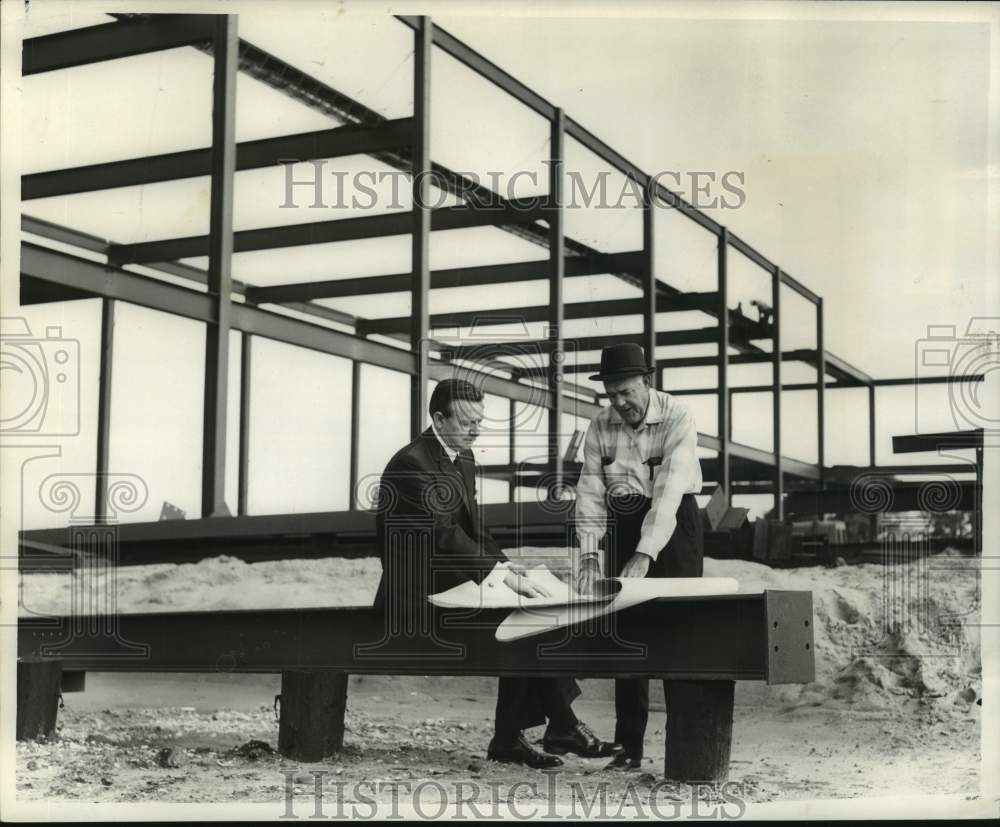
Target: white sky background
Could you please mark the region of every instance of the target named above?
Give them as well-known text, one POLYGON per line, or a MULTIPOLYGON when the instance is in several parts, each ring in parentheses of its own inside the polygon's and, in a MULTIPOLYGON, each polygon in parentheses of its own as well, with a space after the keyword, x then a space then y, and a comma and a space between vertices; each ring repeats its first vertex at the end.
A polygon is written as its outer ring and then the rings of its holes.
MULTIPOLYGON (((990 29, 986 23, 851 21, 852 7, 828 3, 824 19, 772 19, 618 19, 435 17, 435 21, 541 94, 646 172, 742 172, 747 198, 740 209, 705 210, 825 299, 825 348, 876 377, 915 375, 916 349, 930 325, 955 325, 961 333, 972 316, 999 316, 995 227, 989 223, 989 186, 996 187, 996 122, 990 123, 990 29)), ((22 80, 22 168, 30 172, 204 146, 210 142, 211 60, 191 48, 32 77, 22 80)), ((199 324, 136 308, 121 308, 116 333, 111 470, 141 475, 150 489, 146 506, 122 519, 156 519, 164 499, 198 515, 203 341, 199 324)), ((258 339, 251 427, 250 513, 346 509, 350 362, 258 339)), ((240 35, 390 118, 409 115, 412 103, 412 32, 397 20, 366 14, 373 6, 305 2, 275 12, 260 4, 241 7, 240 35)), ((543 120, 436 49, 432 69, 432 158, 462 172, 534 171, 539 186, 522 177, 515 195, 544 192, 548 126, 543 120)), ((208 180, 191 180, 29 202, 25 212, 123 243, 208 232, 208 180)), ((236 255, 233 276, 259 285, 408 271, 409 238, 399 238, 236 255)), ((36 335, 50 324, 81 343, 81 436, 60 440, 61 458, 33 464, 33 474, 88 473, 94 464, 99 305, 89 301, 3 311, 28 318, 36 335)), ((361 475, 376 473, 407 437, 407 383, 368 366, 363 373, 361 475)), ((682 290, 714 289, 715 241, 687 219, 663 210, 657 217, 657 276, 682 290)), ((237 141, 330 127, 335 123, 243 75, 239 76, 237 141)), ((357 212, 336 208, 284 209, 284 174, 272 168, 237 174, 236 229, 346 217, 357 212)), ((891 457, 890 434, 954 428, 944 389, 927 389, 917 422, 913 388, 879 390, 878 462, 913 462, 926 456, 891 457)), ((546 250, 489 229, 433 234, 431 267, 542 259, 546 250)), ((864 390, 827 392, 827 462, 861 464, 868 460, 864 390)), ((607 251, 636 249, 642 242, 638 210, 567 210, 566 233, 607 251)), ((531 286, 433 291, 432 313, 476 306, 488 309, 546 302, 544 281, 531 286)), ((815 461, 815 394, 785 394, 785 454, 815 461)), ((734 439, 763 449, 771 448, 769 396, 737 396, 734 439)), ((785 289, 783 347, 813 347, 810 306, 785 289)), ((767 275, 731 250, 732 302, 770 297, 767 275)), ((30 35, 103 21, 78 3, 68 23, 64 9, 34 0, 30 35)), ((639 292, 607 276, 566 280, 566 301, 625 298, 639 292)), ((372 299, 328 300, 329 306, 370 318, 408 315, 409 296, 393 294, 372 299)), ((566 324, 569 336, 637 331, 635 317, 566 324)), ((567 139, 567 167, 590 181, 599 168, 590 152, 567 139)), ((668 372, 664 387, 714 386, 714 369, 668 372)), ((709 318, 696 314, 659 314, 660 330, 707 326, 709 318)), ((714 400, 690 396, 702 432, 715 434, 714 400)), ((733 383, 767 383, 767 365, 733 369, 733 383)), ((56 524, 52 514, 32 504, 24 513, 25 528, 56 524)), ((809 381, 814 370, 785 363, 785 381, 809 381)), ((230 411, 236 412, 239 349, 234 339, 230 411)), ((235 508, 235 439, 230 439, 229 506, 235 508)), ((504 461, 484 436, 480 461, 504 461)), ((364 170, 363 158, 337 159, 337 169, 364 170)), ((661 348, 659 358, 712 351, 661 348)), ((922 3, 921 14, 950 13, 947 8, 922 3)), ((906 18, 912 9, 900 2, 889 13, 906 18)), ((385 192, 373 212, 391 209, 385 192)))

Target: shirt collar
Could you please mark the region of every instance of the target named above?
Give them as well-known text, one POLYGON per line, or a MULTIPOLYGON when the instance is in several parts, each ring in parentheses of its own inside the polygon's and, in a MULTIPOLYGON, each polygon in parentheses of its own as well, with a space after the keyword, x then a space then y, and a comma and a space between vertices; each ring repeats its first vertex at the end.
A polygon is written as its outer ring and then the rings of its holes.
MULTIPOLYGON (((637 430, 643 430, 646 425, 660 423, 664 420, 667 399, 666 395, 653 388, 650 388, 650 398, 645 417, 637 430)), ((621 417, 615 409, 609 406, 610 415, 609 420, 610 424, 617 425, 623 425, 624 423, 621 417)))
POLYGON ((458 452, 452 449, 446 444, 432 421, 431 423, 431 427, 435 436, 451 462, 454 462, 458 452))

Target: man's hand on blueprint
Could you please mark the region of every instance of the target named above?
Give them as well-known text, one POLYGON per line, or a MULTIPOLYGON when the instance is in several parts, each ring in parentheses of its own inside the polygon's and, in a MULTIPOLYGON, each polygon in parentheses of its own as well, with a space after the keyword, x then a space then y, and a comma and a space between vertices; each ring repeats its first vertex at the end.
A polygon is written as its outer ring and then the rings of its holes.
POLYGON ((621 577, 626 578, 644 578, 648 572, 653 559, 646 554, 639 552, 635 552, 628 560, 622 570, 621 577))
POLYGON ((582 595, 589 595, 593 593, 594 585, 597 580, 601 577, 600 569, 596 560, 592 558, 582 561, 578 575, 577 573, 576 588, 577 592, 582 595))
POLYGON ((552 597, 551 593, 545 587, 531 581, 524 575, 514 571, 510 571, 504 578, 503 582, 515 592, 526 597, 552 597))

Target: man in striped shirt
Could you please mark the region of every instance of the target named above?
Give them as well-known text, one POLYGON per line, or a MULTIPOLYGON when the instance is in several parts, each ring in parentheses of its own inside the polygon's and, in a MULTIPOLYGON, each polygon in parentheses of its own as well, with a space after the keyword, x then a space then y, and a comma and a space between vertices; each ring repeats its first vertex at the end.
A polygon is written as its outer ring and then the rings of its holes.
MULTIPOLYGON (((701 515, 694 495, 701 492, 702 476, 697 453, 697 434, 693 414, 680 400, 650 386, 649 376, 654 373, 639 345, 630 343, 605 348, 601 356, 601 372, 589 378, 602 381, 611 405, 599 413, 589 426, 584 445, 584 460, 576 494, 576 530, 581 548, 576 588, 582 593, 590 593, 602 570, 600 540, 605 539, 603 570, 606 576, 637 577, 701 577, 703 572, 703 532, 701 515)), ((615 681, 616 731, 614 740, 624 748, 608 766, 635 770, 641 766, 644 734, 648 718, 648 680, 622 679, 615 681)), ((669 703, 669 683, 664 681, 664 691, 669 703)))

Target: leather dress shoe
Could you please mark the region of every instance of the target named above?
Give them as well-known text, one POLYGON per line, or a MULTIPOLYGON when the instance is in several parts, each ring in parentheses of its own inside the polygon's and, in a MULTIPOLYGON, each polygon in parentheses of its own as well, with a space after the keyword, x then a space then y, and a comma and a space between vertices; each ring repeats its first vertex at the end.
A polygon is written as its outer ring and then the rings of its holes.
POLYGON ((606 757, 615 754, 615 744, 599 739, 588 726, 582 722, 578 722, 571 730, 565 733, 557 733, 548 728, 543 738, 543 747, 546 752, 558 755, 562 755, 570 752, 582 757, 606 757))
POLYGON ((628 771, 637 770, 641 768, 641 758, 628 755, 626 751, 619 745, 614 744, 619 750, 605 767, 605 770, 628 771))
POLYGON ((496 762, 521 764, 538 769, 546 769, 560 766, 564 763, 560 758, 537 749, 526 740, 522 733, 513 743, 505 744, 498 742, 495 736, 490 742, 487 753, 487 758, 496 762))

